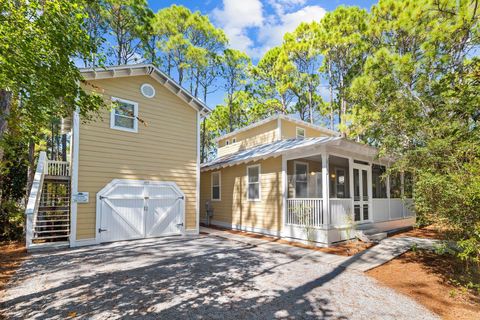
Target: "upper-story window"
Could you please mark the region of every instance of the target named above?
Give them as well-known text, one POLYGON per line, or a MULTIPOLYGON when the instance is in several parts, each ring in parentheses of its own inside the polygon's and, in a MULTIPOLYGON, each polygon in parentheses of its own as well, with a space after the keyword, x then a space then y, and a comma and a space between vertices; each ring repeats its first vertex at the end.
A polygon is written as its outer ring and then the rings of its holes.
POLYGON ((236 143, 236 138, 234 138, 236 137, 232 138, 232 143, 236 143))
POLYGON ((230 144, 229 140, 226 140, 225 143, 226 147, 227 146, 230 144))
POLYGON ((304 139, 305 137, 305 129, 300 127, 296 127, 296 138, 299 139, 304 139))
POLYGON ((112 97, 112 101, 114 102, 114 107, 111 111, 110 128, 114 129, 132 132, 138 132, 138 103, 131 101, 123 99, 112 97))

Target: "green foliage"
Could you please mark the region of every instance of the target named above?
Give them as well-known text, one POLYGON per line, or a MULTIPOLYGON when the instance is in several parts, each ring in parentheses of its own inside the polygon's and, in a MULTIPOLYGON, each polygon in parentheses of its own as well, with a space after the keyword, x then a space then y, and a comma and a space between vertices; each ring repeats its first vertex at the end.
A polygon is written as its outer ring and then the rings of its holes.
POLYGON ((22 208, 18 202, 10 200, 5 200, 0 203, 0 241, 6 241, 21 240, 23 234, 24 216, 24 212, 22 208))
POLYGON ((421 219, 438 223, 451 230, 453 239, 458 241, 459 252, 458 257, 465 261, 473 261, 477 263, 480 252, 480 242, 478 236, 478 223, 480 219, 480 132, 476 115, 480 104, 479 87, 480 61, 468 53, 479 46, 479 27, 477 1, 453 1, 397 1, 383 0, 373 7, 368 32, 371 47, 361 75, 354 79, 350 88, 350 96, 355 105, 353 112, 352 135, 364 137, 365 141, 380 147, 382 155, 391 155, 398 159, 393 169, 399 171, 412 171, 415 176, 415 209, 421 219))

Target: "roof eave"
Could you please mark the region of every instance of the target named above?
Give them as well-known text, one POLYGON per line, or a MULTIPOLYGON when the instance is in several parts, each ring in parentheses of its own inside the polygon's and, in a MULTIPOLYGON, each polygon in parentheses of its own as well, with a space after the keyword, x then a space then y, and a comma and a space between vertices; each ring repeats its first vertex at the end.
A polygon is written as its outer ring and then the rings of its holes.
POLYGON ((123 65, 94 68, 79 68, 80 71, 85 80, 97 80, 110 78, 123 77, 142 75, 149 75, 156 80, 174 94, 180 98, 193 108, 200 112, 201 117, 207 116, 211 111, 211 109, 181 86, 175 81, 156 67, 150 64, 139 64, 135 65, 123 65))

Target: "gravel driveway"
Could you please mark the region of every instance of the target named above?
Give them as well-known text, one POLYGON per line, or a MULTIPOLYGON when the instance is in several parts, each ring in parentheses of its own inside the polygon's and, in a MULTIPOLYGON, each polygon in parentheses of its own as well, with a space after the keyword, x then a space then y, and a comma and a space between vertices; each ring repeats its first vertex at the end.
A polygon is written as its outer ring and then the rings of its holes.
POLYGON ((137 318, 170 319, 269 319, 275 318, 318 319, 436 319, 437 317, 410 299, 378 284, 372 279, 362 274, 323 264, 313 263, 309 255, 290 255, 247 244, 215 237, 202 236, 185 238, 175 237, 123 242, 78 249, 36 254, 22 265, 6 293, 1 299, 0 310, 10 319, 36 319, 73 317, 95 319, 137 318))

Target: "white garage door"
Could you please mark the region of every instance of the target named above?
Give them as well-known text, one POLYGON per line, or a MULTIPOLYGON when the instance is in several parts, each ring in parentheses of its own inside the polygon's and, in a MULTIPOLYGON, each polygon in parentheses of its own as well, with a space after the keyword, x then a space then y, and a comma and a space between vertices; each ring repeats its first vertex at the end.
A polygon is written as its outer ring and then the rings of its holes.
POLYGON ((100 242, 106 242, 154 237, 183 234, 184 210, 184 195, 175 183, 167 182, 128 180, 114 180, 100 191, 96 197, 99 202, 97 219, 99 219, 98 230, 100 242))

